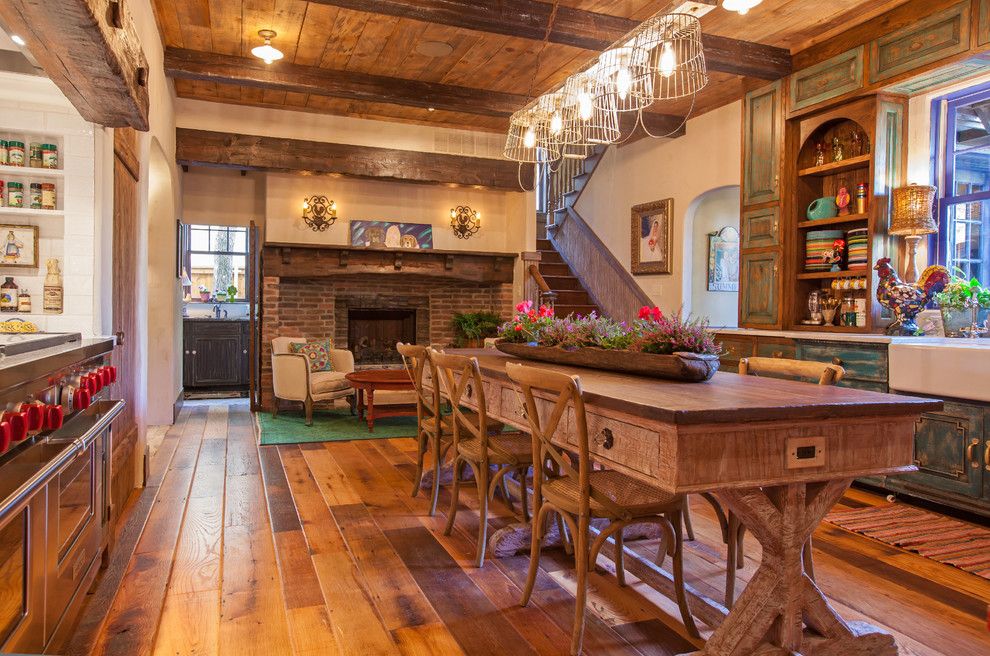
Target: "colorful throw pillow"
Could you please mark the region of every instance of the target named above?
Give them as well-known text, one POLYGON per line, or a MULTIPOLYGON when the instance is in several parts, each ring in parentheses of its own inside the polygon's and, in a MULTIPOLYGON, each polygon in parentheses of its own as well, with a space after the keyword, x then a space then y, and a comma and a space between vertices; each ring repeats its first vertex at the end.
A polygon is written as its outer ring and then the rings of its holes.
POLYGON ((331 355, 332 345, 332 340, 324 340, 305 343, 290 343, 290 352, 303 355, 307 358, 311 372, 318 372, 333 371, 331 355))

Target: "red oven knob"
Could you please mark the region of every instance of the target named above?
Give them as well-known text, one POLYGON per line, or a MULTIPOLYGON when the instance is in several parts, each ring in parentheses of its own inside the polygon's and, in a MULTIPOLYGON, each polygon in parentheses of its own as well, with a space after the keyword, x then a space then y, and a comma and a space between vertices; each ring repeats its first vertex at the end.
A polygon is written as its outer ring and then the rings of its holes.
POLYGON ((111 384, 111 375, 108 367, 104 366, 99 368, 98 373, 100 376, 103 386, 107 386, 111 384))
POLYGON ((9 447, 11 443, 12 433, 10 424, 5 421, 0 423, 0 454, 4 453, 9 447))
POLYGON ((79 402, 77 405, 77 410, 84 410, 90 406, 92 401, 92 393, 88 390, 79 390, 80 396, 79 402))
POLYGON ((102 376, 99 372, 95 371, 90 374, 90 380, 92 381, 93 389, 90 390, 93 394, 97 393, 103 389, 104 385, 102 376))
POLYGON ((28 426, 25 413, 7 411, 0 415, 0 421, 9 422, 11 433, 11 441, 16 442, 23 441, 28 436, 28 426))
POLYGON ((27 431, 32 432, 40 430, 43 426, 43 412, 44 404, 36 403, 21 403, 14 409, 18 412, 25 415, 27 423, 27 431))
POLYGON ((81 379, 81 386, 85 388, 91 395, 98 392, 98 382, 95 375, 91 374, 84 374, 81 379))
POLYGON ((107 368, 110 374, 110 382, 113 383, 117 382, 118 378, 118 370, 116 366, 108 366, 107 368))
POLYGON ((57 430, 63 425, 64 415, 63 407, 60 405, 47 405, 44 420, 44 426, 45 430, 57 430))

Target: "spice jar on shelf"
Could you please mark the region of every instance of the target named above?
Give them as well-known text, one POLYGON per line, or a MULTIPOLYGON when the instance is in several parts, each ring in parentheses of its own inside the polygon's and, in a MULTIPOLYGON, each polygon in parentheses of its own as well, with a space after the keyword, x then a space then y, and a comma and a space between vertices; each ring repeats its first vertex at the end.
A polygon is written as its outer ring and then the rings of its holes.
POLYGON ((30 183, 29 188, 29 207, 32 209, 42 209, 42 187, 41 183, 30 183))
POLYGON ((20 141, 8 141, 8 164, 11 166, 23 167, 25 162, 25 152, 24 143, 20 141))
POLYGON ((4 139, 0 139, 0 165, 6 165, 9 163, 8 154, 8 142, 4 139))
POLYGON ((43 183, 41 186, 41 208, 47 210, 55 210, 57 206, 56 188, 54 183, 43 183))
POLYGON ((32 310, 31 297, 29 293, 26 289, 22 289, 18 295, 17 311, 23 313, 30 313, 32 310))
POLYGON ((59 169, 59 164, 58 149, 56 144, 42 144, 42 165, 44 168, 55 169, 59 169))
POLYGON ((42 144, 34 142, 31 142, 29 148, 29 166, 35 168, 41 168, 43 160, 42 157, 42 144))
POLYGON ((14 182, 12 181, 7 183, 7 206, 13 208, 23 208, 23 184, 19 182, 14 182))

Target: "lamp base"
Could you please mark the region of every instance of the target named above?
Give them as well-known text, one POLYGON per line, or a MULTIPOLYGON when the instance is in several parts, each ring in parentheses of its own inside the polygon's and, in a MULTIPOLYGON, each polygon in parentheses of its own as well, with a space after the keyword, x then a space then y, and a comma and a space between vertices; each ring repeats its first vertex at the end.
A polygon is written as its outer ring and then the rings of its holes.
POLYGON ((909 235, 904 237, 907 244, 907 259, 903 276, 904 282, 911 283, 917 282, 918 277, 918 273, 916 261, 917 247, 922 237, 919 235, 909 235))

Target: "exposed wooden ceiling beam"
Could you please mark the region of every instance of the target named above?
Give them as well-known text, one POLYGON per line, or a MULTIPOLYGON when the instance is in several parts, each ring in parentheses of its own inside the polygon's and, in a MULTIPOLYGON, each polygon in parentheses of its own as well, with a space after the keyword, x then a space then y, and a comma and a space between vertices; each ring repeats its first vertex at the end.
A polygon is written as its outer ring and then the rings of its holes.
POLYGON ((144 131, 149 129, 148 65, 132 18, 125 4, 103 0, 1 0, 0 17, 12 32, 24 38, 30 51, 48 76, 65 95, 85 120, 110 127, 130 127, 144 131))
MULTIPOLYGON (((501 0, 497 2, 479 3, 468 0, 418 0, 411 2, 400 0, 310 0, 316 3, 364 12, 375 13, 480 31, 536 40, 544 40, 552 5, 538 0, 501 0)), ((791 58, 789 50, 715 35, 703 34, 708 69, 712 71, 775 80, 792 73, 791 58)), ((635 20, 559 5, 548 41, 600 52, 640 24, 635 20)))
POLYGON ((180 128, 176 130, 176 162, 185 166, 202 166, 283 172, 331 173, 373 179, 434 184, 454 184, 520 192, 519 180, 532 180, 532 165, 524 165, 521 174, 516 163, 502 160, 392 149, 196 130, 180 128))
MULTIPOLYGON (((212 82, 378 103, 387 103, 488 116, 508 117, 531 100, 529 96, 374 75, 280 62, 270 66, 256 59, 169 47, 165 54, 165 70, 168 77, 212 82)), ((643 120, 651 134, 665 134, 675 129, 684 121, 681 117, 645 111, 643 120)))

